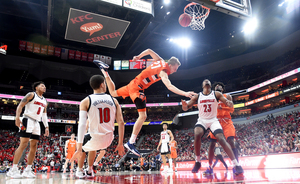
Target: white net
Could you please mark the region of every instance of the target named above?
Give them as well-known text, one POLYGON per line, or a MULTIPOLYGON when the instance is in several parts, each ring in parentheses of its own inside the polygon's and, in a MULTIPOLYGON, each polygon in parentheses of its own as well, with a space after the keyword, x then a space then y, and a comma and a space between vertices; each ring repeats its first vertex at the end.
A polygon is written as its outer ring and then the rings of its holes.
POLYGON ((190 3, 185 7, 184 12, 185 13, 191 16, 191 23, 188 25, 190 26, 192 30, 199 30, 199 31, 204 29, 205 27, 205 21, 208 16, 210 12, 210 9, 199 4, 195 3, 190 3))

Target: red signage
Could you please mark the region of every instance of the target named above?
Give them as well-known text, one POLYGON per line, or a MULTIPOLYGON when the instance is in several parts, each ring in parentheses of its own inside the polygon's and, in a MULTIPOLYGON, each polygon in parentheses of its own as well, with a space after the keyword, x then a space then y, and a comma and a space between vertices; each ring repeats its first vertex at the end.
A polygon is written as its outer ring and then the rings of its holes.
POLYGON ((74 59, 75 57, 75 51, 73 50, 69 50, 69 59, 74 59))
POLYGON ((19 49, 22 50, 26 50, 26 41, 19 41, 19 49))
POLYGON ((61 53, 61 48, 55 47, 55 55, 56 57, 60 57, 61 53))
POLYGON ((81 52, 80 51, 76 51, 75 56, 76 61, 77 60, 81 60, 81 52))
POLYGON ((41 54, 43 54, 47 55, 47 47, 49 46, 45 45, 41 45, 41 54))
POLYGON ((33 52, 33 43, 31 42, 27 42, 27 46, 26 51, 31 52, 33 52))
POLYGON ((48 46, 48 55, 54 55, 54 46, 48 46))
POLYGON ((275 92, 275 93, 270 94, 259 98, 245 103, 245 106, 248 106, 262 101, 275 97, 279 95, 279 92, 275 92))
POLYGON ((34 48, 33 52, 36 53, 40 53, 40 44, 34 43, 34 48))
MULTIPOLYGON (((245 171, 246 168, 247 169, 273 169, 294 168, 299 168, 300 166, 300 154, 299 152, 297 153, 275 154, 271 155, 253 156, 241 157, 239 158, 239 162, 245 171)), ((177 162, 177 170, 182 171, 191 171, 194 165, 195 161, 188 161, 186 162, 177 162)), ((201 169, 204 170, 208 167, 209 167, 208 160, 201 160, 201 169)), ((215 167, 216 171, 218 169, 225 169, 225 168, 221 162, 218 162, 215 167)), ((224 159, 229 168, 230 168, 234 167, 229 158, 225 158, 227 159, 224 159)), ((163 169, 163 163, 161 169, 162 171, 163 169)))
POLYGON ((87 61, 87 53, 83 52, 82 51, 82 55, 81 60, 83 61, 87 61))
POLYGON ((93 62, 94 58, 94 54, 89 53, 88 56, 88 60, 89 62, 93 62))

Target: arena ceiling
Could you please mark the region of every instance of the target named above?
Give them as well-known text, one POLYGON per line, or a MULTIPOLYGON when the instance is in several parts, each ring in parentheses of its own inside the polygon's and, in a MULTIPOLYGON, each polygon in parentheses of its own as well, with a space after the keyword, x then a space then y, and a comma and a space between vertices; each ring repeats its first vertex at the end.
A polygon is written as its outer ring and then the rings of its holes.
MULTIPOLYGON (((183 28, 178 23, 178 18, 189 1, 177 0, 171 0, 171 4, 165 5, 162 0, 154 0, 154 16, 141 12, 113 5, 97 0, 10 0, 8 1, 0 1, 0 41, 10 45, 10 54, 19 55, 18 46, 18 40, 31 41, 66 48, 101 54, 113 57, 113 59, 129 59, 138 54, 145 49, 150 48, 154 50, 164 58, 168 58, 173 55, 178 57, 185 63, 182 68, 189 68, 202 65, 223 59, 247 53, 264 48, 274 43, 300 29, 300 18, 298 10, 287 14, 285 7, 277 6, 284 0, 252 0, 253 15, 259 20, 259 26, 255 34, 246 36, 241 32, 246 21, 218 12, 212 11, 206 21, 206 28, 202 31, 194 31, 189 28, 183 28), (65 40, 66 24, 70 7, 78 9, 124 20, 131 22, 125 34, 116 49, 114 49, 65 40), (188 37, 192 42, 191 48, 183 49, 168 40, 178 38, 183 36, 188 37)), ((31 54, 30 57, 36 57, 31 54)))

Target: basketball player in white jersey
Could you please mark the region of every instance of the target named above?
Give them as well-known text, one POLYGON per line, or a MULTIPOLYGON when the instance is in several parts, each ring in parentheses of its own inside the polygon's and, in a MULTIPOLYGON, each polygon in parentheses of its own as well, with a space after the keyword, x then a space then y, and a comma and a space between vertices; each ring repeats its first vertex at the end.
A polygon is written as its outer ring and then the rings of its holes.
POLYGON ((6 175, 15 178, 20 178, 24 177, 31 178, 35 178, 35 174, 32 171, 32 165, 35 157, 37 146, 38 141, 41 134, 41 130, 39 122, 42 118, 43 123, 45 127, 45 132, 44 136, 49 136, 49 129, 47 115, 47 102, 43 95, 46 91, 45 84, 41 81, 33 83, 32 87, 34 92, 28 93, 21 101, 17 108, 16 113, 16 118, 15 123, 18 128, 19 126, 19 131, 17 135, 20 137, 20 144, 14 155, 13 166, 6 175), (30 141, 30 150, 27 157, 27 166, 22 175, 18 169, 18 164, 23 152, 26 148, 28 144, 30 141), (22 122, 20 119, 20 115, 24 106, 26 107, 24 112, 22 122))
POLYGON ((161 156, 163 161, 164 167, 164 171, 162 172, 168 172, 173 173, 172 164, 172 160, 170 154, 170 150, 169 143, 174 140, 174 137, 171 131, 166 128, 168 128, 168 124, 167 123, 163 123, 163 131, 161 132, 160 141, 157 148, 157 151, 159 151, 159 147, 161 146, 161 156), (166 156, 169 160, 169 170, 168 168, 166 160, 166 156))
POLYGON ((237 175, 243 173, 243 169, 237 161, 232 150, 230 146, 227 142, 224 136, 222 128, 217 118, 217 114, 218 102, 219 100, 231 108, 233 105, 233 103, 225 98, 220 92, 211 90, 211 82, 207 79, 205 79, 202 84, 203 90, 202 92, 195 96, 187 103, 186 101, 182 100, 182 109, 185 111, 192 107, 196 103, 198 103, 199 116, 198 121, 195 126, 194 133, 194 149, 196 157, 196 162, 192 171, 193 173, 197 173, 201 167, 200 156, 201 143, 201 139, 209 127, 210 130, 216 138, 219 143, 223 148, 232 161, 237 175))
POLYGON ((78 167, 76 173, 76 177, 81 178, 87 177, 88 178, 94 178, 93 165, 95 158, 97 150, 106 149, 112 142, 114 138, 114 125, 115 119, 118 123, 119 141, 116 150, 120 156, 124 155, 123 139, 124 137, 124 122, 121 109, 118 101, 109 95, 105 94, 106 90, 106 84, 103 76, 99 75, 95 75, 90 78, 90 85, 94 92, 92 95, 90 95, 80 102, 80 107, 79 118, 78 133, 77 150, 71 160, 74 161, 79 155, 78 167), (88 152, 88 168, 84 174, 83 170, 82 170, 86 154, 85 152, 88 152), (86 128, 87 116, 89 120, 89 129, 87 134, 85 135, 86 128))

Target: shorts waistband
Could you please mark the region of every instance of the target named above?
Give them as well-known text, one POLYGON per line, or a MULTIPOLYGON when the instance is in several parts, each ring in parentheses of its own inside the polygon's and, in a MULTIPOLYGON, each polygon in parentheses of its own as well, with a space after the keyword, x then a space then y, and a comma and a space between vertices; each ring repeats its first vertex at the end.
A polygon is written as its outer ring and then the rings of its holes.
POLYGON ((38 122, 38 121, 26 115, 23 115, 23 119, 24 118, 30 119, 36 122, 38 122))

